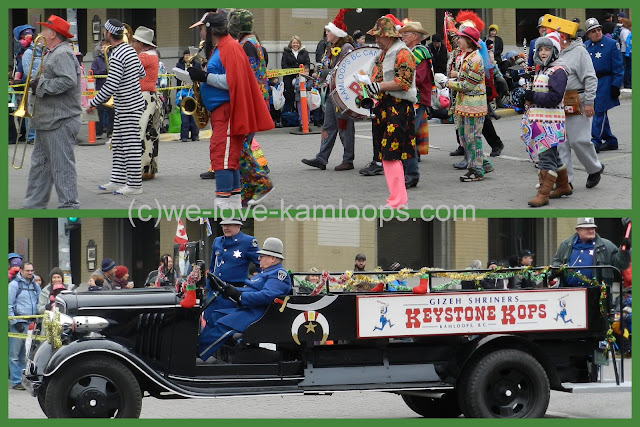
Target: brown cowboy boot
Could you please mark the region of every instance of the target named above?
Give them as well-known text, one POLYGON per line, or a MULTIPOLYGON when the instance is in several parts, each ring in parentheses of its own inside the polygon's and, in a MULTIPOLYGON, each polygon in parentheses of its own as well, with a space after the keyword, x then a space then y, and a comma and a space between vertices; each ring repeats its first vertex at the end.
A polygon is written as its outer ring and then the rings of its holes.
POLYGON ((552 171, 543 170, 539 172, 543 179, 542 185, 540 187, 536 195, 533 199, 528 202, 529 206, 534 207, 540 207, 549 204, 549 195, 557 178, 556 172, 552 171))
POLYGON ((564 195, 569 196, 573 192, 568 179, 568 174, 567 170, 566 165, 564 165, 556 170, 557 176, 556 185, 554 190, 550 193, 549 198, 554 199, 559 198, 564 195))

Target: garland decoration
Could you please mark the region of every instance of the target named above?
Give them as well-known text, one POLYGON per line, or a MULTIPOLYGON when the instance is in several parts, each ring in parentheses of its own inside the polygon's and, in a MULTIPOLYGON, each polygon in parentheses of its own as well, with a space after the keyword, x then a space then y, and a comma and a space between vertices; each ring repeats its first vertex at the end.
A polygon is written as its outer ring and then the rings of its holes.
POLYGON ((60 320, 60 312, 56 310, 54 312, 53 319, 49 316, 44 316, 43 323, 43 327, 44 335, 51 345, 54 350, 61 347, 62 345, 61 337, 62 327, 60 320))
MULTIPOLYGON (((469 271, 459 272, 448 272, 440 268, 421 267, 418 271, 406 268, 400 270, 394 274, 356 274, 350 269, 337 276, 331 276, 326 270, 322 272, 321 284, 315 284, 297 276, 292 276, 295 282, 301 287, 313 290, 317 293, 326 293, 326 283, 330 283, 329 291, 353 291, 358 284, 368 284, 374 286, 382 283, 386 289, 391 283, 398 282, 392 286, 394 290, 411 290, 411 288, 404 285, 406 279, 431 275, 432 278, 447 278, 452 280, 444 284, 431 287, 431 291, 443 291, 463 281, 471 281, 475 282, 477 290, 483 290, 480 282, 485 279, 508 279, 517 276, 531 280, 538 284, 546 277, 550 280, 564 275, 576 277, 587 286, 605 286, 594 278, 589 278, 580 273, 569 270, 567 265, 556 267, 550 265, 542 267, 525 266, 517 270, 508 270, 504 267, 498 266, 490 271, 482 272, 469 271)), ((606 288, 603 288, 603 294, 600 304, 601 312, 604 313, 603 301, 606 296, 606 288)), ((372 272, 383 271, 379 266, 372 272)))

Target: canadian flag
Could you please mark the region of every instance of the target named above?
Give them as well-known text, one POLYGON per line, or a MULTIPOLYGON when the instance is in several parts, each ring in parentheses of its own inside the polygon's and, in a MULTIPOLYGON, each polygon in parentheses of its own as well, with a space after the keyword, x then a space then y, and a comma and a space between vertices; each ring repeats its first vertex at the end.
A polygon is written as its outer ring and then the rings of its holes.
POLYGON ((180 244, 184 244, 188 243, 188 237, 186 233, 186 230, 181 220, 178 220, 178 223, 175 237, 174 238, 174 242, 180 244))

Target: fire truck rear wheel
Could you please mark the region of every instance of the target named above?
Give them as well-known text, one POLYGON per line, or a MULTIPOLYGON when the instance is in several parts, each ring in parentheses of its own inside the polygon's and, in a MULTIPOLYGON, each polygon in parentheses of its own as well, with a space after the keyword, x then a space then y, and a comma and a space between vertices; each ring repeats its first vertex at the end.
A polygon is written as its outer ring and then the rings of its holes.
POLYGON ((474 364, 467 372, 458 388, 458 399, 464 399, 463 411, 466 418, 540 418, 544 416, 549 405, 550 393, 550 387, 548 378, 544 369, 534 357, 523 351, 512 349, 504 349, 489 353, 474 364))

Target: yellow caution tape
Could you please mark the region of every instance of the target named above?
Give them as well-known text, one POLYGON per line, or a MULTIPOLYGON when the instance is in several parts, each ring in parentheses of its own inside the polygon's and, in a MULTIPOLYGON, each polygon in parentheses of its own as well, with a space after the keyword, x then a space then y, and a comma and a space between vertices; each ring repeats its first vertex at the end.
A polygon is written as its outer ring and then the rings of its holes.
MULTIPOLYGON (((191 86, 186 86, 182 85, 184 86, 179 86, 163 88, 156 88, 156 91, 169 91, 175 89, 191 88, 191 86)), ((94 97, 96 93, 100 92, 97 90, 93 91, 89 90, 86 91, 82 91, 82 96, 87 96, 94 97)))
POLYGON ((291 68, 287 69, 276 69, 268 70, 266 71, 267 77, 268 78, 279 77, 287 75, 299 74, 302 70, 303 69, 297 68, 291 68))

